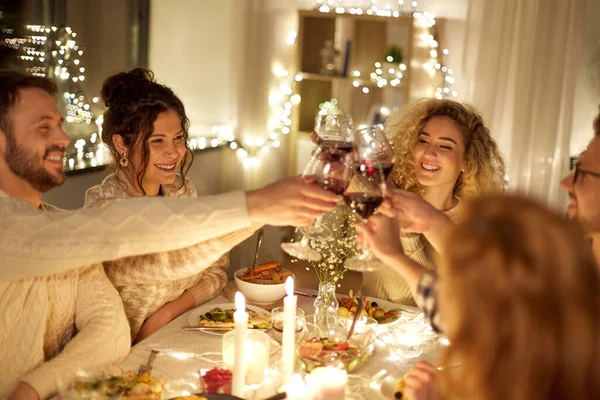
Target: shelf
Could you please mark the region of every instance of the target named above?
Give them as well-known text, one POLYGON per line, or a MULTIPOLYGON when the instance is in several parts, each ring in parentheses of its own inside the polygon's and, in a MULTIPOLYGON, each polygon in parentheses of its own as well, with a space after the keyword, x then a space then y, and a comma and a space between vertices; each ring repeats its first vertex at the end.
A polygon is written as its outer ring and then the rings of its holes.
POLYGON ((345 77, 337 75, 326 75, 314 73, 306 72, 301 72, 298 74, 302 75, 304 81, 305 80, 313 80, 331 82, 337 80, 346 81, 350 81, 352 77, 345 77))
POLYGON ((404 13, 397 17, 392 17, 382 16, 363 14, 360 15, 347 13, 340 14, 332 12, 326 13, 321 12, 317 10, 302 10, 298 13, 303 17, 322 18, 331 19, 342 18, 346 18, 350 19, 371 21, 384 22, 391 22, 395 21, 412 25, 414 20, 412 14, 408 13, 404 13))

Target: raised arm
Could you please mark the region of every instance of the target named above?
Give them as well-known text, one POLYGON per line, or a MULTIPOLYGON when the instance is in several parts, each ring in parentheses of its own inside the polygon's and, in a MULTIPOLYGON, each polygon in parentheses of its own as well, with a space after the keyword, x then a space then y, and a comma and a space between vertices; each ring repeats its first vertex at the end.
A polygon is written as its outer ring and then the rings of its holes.
POLYGON ((45 274, 53 274, 67 271, 74 268, 123 257, 179 249, 247 227, 251 224, 246 208, 246 200, 243 192, 233 192, 227 194, 196 199, 167 199, 137 198, 114 202, 103 207, 68 211, 45 212, 31 207, 23 202, 11 199, 1 199, 0 204, 0 280, 16 279, 45 274))
POLYGON ((261 189, 247 193, 237 192, 197 199, 172 199, 138 198, 118 201, 100 208, 92 208, 73 211, 60 211, 48 213, 33 208, 23 201, 8 199, 0 199, 0 280, 5 280, 60 273, 75 268, 99 262, 137 255, 170 251, 183 248, 245 228, 264 224, 300 226, 310 224, 320 213, 336 208, 336 195, 304 181, 297 176, 267 186, 261 189))
POLYGON ((389 189, 386 196, 386 200, 377 210, 390 218, 396 218, 403 232, 423 234, 436 251, 441 254, 443 241, 449 230, 454 227, 454 222, 443 212, 437 209, 427 202, 417 194, 399 189, 389 189))
POLYGON ((110 363, 115 363, 123 359, 128 353, 130 346, 129 324, 124 313, 122 302, 118 294, 107 278, 100 266, 95 266, 81 272, 79 278, 75 316, 75 322, 78 332, 75 336, 56 357, 28 373, 22 380, 36 389, 42 399, 47 398, 56 393, 58 377, 67 385, 73 378, 75 373, 78 369, 91 370, 100 370, 110 363))
POLYGON ((426 271, 425 268, 405 255, 400 240, 398 233, 398 226, 396 220, 382 215, 374 215, 369 218, 368 223, 364 224, 356 224, 356 228, 359 235, 358 239, 360 246, 368 249, 385 264, 398 273, 406 282, 409 287, 413 297, 417 294, 417 289, 420 279, 426 271))

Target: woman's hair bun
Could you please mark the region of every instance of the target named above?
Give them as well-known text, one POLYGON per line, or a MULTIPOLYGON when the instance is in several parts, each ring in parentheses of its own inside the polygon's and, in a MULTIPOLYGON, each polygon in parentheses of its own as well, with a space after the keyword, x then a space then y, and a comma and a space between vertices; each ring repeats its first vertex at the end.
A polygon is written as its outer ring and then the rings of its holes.
POLYGON ((101 91, 101 97, 107 107, 109 107, 123 100, 123 95, 127 96, 128 93, 137 92, 136 89, 141 88, 149 84, 154 82, 154 75, 151 71, 140 68, 136 68, 128 72, 124 72, 113 75, 107 78, 104 82, 101 91))

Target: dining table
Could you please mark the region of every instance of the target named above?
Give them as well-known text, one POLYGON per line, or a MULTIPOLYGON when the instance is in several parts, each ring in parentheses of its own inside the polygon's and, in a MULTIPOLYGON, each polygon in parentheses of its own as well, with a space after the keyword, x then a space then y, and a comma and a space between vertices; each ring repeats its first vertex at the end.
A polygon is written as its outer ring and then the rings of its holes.
MULTIPOLYGON (((185 330, 181 327, 190 324, 189 317, 193 309, 183 314, 132 347, 128 356, 118 365, 122 371, 136 370, 147 362, 152 350, 157 350, 158 354, 153 363, 152 374, 159 377, 165 381, 165 390, 171 391, 173 395, 198 390, 200 379, 200 371, 223 366, 221 355, 223 336, 218 334, 185 330)), ((385 377, 400 377, 405 373, 419 360, 425 360, 436 366, 440 364, 441 346, 439 339, 424 346, 422 354, 415 358, 400 358, 390 352, 390 346, 384 340, 380 340, 379 335, 374 344, 374 352, 362 366, 348 376, 347 398, 372 400, 390 398, 383 394, 380 386, 385 377)), ((298 307, 304 310, 306 315, 314 314, 314 290, 298 288, 297 290, 305 295, 298 295, 298 307)), ((277 392, 280 387, 266 385, 251 394, 247 393, 247 398, 258 399, 265 398, 277 392)), ((272 339, 271 353, 272 361, 281 358, 280 345, 272 339)), ((224 295, 220 295, 204 305, 231 303, 224 295)), ((414 312, 410 307, 398 306, 414 312)))

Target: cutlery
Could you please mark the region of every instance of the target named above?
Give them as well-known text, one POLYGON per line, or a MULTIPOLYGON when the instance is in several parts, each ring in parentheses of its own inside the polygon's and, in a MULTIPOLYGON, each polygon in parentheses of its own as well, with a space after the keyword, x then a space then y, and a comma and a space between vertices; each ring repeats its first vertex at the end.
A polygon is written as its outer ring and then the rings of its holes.
POLYGON ((152 370, 154 361, 159 352, 158 350, 152 349, 147 362, 147 363, 143 365, 140 365, 137 376, 142 375, 146 373, 147 373, 149 376, 152 370))
POLYGON ((257 233, 257 239, 254 257, 252 268, 252 271, 254 275, 254 270, 257 264, 257 262, 259 251, 261 245, 264 232, 265 231, 261 228, 257 233))
POLYGON ((361 296, 358 303, 354 316, 353 320, 348 333, 347 340, 349 340, 353 333, 354 332, 355 326, 366 304, 366 298, 365 296, 361 296))

